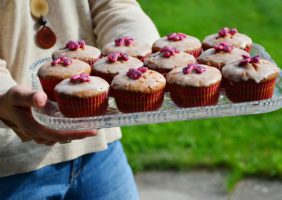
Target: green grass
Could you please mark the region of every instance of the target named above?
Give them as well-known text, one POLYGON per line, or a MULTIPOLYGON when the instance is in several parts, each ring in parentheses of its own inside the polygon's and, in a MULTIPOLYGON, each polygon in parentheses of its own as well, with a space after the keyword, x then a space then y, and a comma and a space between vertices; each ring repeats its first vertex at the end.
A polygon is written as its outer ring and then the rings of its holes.
MULTIPOLYGON (((202 167, 213 169, 223 167, 231 170, 227 185, 231 187, 234 183, 242 177, 247 176, 282 177, 282 111, 277 111, 269 114, 235 117, 231 117, 203 120, 128 127, 123 128, 124 135, 122 141, 130 163, 135 171, 154 169, 169 169, 184 170, 202 167)), ((247 34, 257 43, 262 44, 272 56, 278 64, 282 64, 282 22, 281 18, 282 4, 280 0, 243 0, 232 1, 225 0, 139 0, 141 5, 148 15, 152 18, 162 35, 175 31, 184 32, 202 39, 207 35, 214 33, 224 26, 237 27, 239 31, 247 34)))

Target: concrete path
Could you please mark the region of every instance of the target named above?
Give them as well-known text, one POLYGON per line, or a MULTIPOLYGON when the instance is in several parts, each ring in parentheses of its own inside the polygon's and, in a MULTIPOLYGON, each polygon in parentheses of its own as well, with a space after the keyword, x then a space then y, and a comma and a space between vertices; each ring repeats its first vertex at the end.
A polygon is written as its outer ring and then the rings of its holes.
POLYGON ((228 194, 225 187, 226 175, 224 172, 193 171, 192 171, 190 172, 146 172, 137 174, 135 178, 136 178, 141 200, 282 200, 282 182, 250 178, 240 182, 232 193, 228 194))

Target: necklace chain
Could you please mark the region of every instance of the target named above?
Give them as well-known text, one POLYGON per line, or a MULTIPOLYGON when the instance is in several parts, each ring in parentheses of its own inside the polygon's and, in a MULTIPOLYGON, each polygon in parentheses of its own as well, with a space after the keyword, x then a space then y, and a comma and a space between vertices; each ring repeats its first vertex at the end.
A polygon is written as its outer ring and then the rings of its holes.
POLYGON ((36 34, 36 42, 38 45, 40 47, 44 49, 48 49, 54 46, 56 42, 56 36, 52 29, 48 26, 46 26, 47 22, 46 16, 48 15, 49 11, 49 5, 47 1, 48 0, 30 0, 30 9, 32 16, 38 19, 37 21, 40 26, 40 27, 36 34))

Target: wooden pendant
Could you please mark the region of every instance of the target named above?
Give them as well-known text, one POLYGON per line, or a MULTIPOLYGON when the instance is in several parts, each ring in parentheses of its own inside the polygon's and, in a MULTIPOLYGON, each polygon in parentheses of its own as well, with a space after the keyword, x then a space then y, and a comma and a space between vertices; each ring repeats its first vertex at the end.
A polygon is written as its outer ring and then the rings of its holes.
POLYGON ((31 13, 35 18, 39 18, 38 23, 40 26, 40 30, 37 32, 36 37, 36 41, 39 47, 43 48, 44 49, 48 49, 55 45, 56 41, 56 36, 55 34, 50 27, 46 26, 47 22, 45 16, 47 16, 49 12, 49 6, 47 1, 45 0, 30 0, 30 5, 31 13))
POLYGON ((43 26, 37 33, 36 38, 37 43, 41 48, 48 49, 54 46, 56 42, 56 37, 55 33, 51 30, 51 28, 47 26, 43 26))
POLYGON ((36 18, 40 18, 42 16, 47 16, 49 12, 49 6, 47 1, 45 0, 30 0, 30 10, 32 15, 36 18))

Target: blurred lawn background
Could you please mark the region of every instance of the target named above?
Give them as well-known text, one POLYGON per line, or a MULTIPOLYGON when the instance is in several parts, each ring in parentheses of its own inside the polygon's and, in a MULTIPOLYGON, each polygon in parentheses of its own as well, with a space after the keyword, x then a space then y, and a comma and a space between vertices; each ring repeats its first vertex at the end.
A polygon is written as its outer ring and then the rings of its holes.
MULTIPOLYGON (((223 168, 228 169, 229 173, 227 184, 230 189, 236 181, 246 176, 282 177, 282 110, 267 114, 238 117, 230 117, 202 120, 129 127, 123 128, 123 137, 122 141, 130 163, 135 172, 151 169, 158 169, 163 170, 167 169, 184 170, 204 167, 210 169, 223 168)), ((281 48, 282 42, 282 5, 281 0, 238 0, 234 1, 226 0, 139 0, 142 7, 155 23, 162 36, 172 32, 183 32, 197 37, 202 40, 205 36, 216 32, 223 27, 236 27, 239 31, 248 35, 256 42, 264 46, 278 64, 282 65, 282 52, 281 48)))

